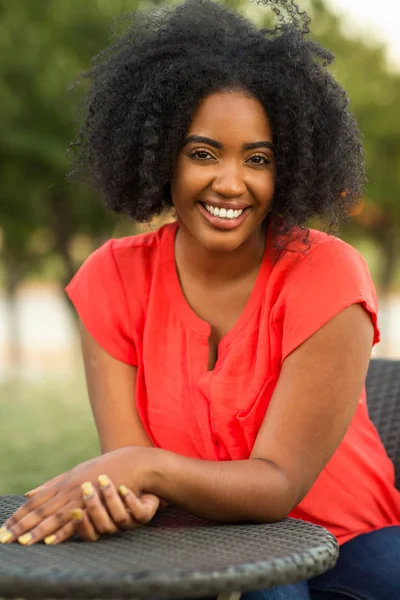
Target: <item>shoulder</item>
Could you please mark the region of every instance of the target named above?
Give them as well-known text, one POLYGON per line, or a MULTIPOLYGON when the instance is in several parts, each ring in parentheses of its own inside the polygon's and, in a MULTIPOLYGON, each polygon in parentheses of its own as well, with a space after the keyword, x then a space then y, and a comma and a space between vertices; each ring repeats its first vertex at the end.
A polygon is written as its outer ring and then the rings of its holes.
POLYGON ((272 312, 274 323, 280 325, 282 344, 282 361, 294 349, 342 311, 354 304, 361 303, 371 316, 375 329, 374 344, 379 342, 378 313, 378 304, 376 292, 367 264, 359 252, 351 245, 337 237, 311 229, 309 238, 310 248, 304 252, 305 245, 296 240, 294 251, 284 253, 273 271, 271 286, 273 308, 272 312))
POLYGON ((353 246, 336 236, 325 232, 310 228, 308 229, 308 233, 306 243, 302 242, 307 231, 296 228, 289 236, 289 241, 288 248, 295 253, 303 253, 306 255, 312 253, 314 250, 327 244, 331 245, 331 247, 341 247, 348 250, 355 250, 353 246))
POLYGON ((151 257, 161 248, 166 241, 168 237, 176 227, 176 223, 168 223, 155 230, 121 238, 112 238, 103 245, 104 251, 111 253, 117 260, 127 257, 131 260, 140 259, 146 256, 151 257))
POLYGON ((159 256, 163 254, 163 248, 168 246, 168 238, 174 234, 175 222, 162 226, 158 230, 121 238, 112 238, 103 244, 88 256, 75 275, 68 286, 68 293, 78 285, 95 288, 100 287, 112 295, 117 293, 119 288, 141 289, 140 286, 150 282, 157 267, 159 256))
POLYGON ((304 231, 295 230, 292 234, 286 250, 276 264, 277 271, 284 270, 288 276, 292 273, 294 275, 304 272, 305 273, 322 271, 327 269, 333 271, 341 270, 343 274, 351 272, 355 269, 360 269, 369 275, 368 266, 359 251, 350 244, 335 236, 324 232, 313 229, 309 229, 309 233, 305 244, 303 241, 304 231))
POLYGON ((369 306, 377 308, 377 299, 375 287, 366 262, 358 250, 348 243, 337 237, 316 230, 310 229, 307 246, 302 242, 303 230, 300 236, 295 236, 272 269, 269 284, 271 296, 271 304, 274 305, 275 313, 281 315, 290 306, 295 307, 298 311, 302 305, 307 312, 319 303, 319 310, 323 312, 329 306, 348 305, 353 302, 365 300, 369 306))
POLYGON ((119 273, 123 280, 127 278, 138 277, 141 273, 148 278, 156 267, 159 258, 168 244, 168 239, 173 236, 176 225, 175 223, 169 223, 162 226, 157 230, 119 238, 113 238, 107 241, 90 255, 87 261, 97 265, 100 268, 112 263, 114 274, 119 273))

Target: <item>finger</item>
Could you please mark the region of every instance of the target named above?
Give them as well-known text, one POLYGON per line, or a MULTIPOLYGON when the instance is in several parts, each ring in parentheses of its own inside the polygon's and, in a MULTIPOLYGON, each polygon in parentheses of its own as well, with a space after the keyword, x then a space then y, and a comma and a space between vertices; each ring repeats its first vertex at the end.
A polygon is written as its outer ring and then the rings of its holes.
POLYGON ((150 519, 154 516, 161 505, 161 500, 156 496, 152 494, 143 494, 140 496, 140 500, 145 507, 148 513, 148 515, 151 515, 150 519))
POLYGON ((106 509, 100 499, 99 495, 93 485, 89 482, 84 482, 81 487, 83 496, 84 507, 86 508, 87 514, 92 524, 98 533, 103 534, 109 534, 116 533, 118 529, 111 519, 106 509))
POLYGON ((140 498, 131 490, 122 484, 118 490, 124 501, 124 502, 129 509, 134 519, 141 525, 146 524, 153 518, 159 506, 159 498, 151 494, 145 494, 140 498), (143 497, 144 501, 141 501, 143 497))
POLYGON ((54 533, 44 538, 44 543, 47 545, 55 545, 64 541, 68 539, 74 535, 75 531, 75 526, 73 521, 68 521, 64 526, 54 533))
POLYGON ((99 475, 98 481, 101 492, 103 503, 105 506, 111 519, 118 529, 130 529, 138 524, 132 519, 131 514, 128 510, 117 491, 112 481, 105 475, 99 475))
POLYGON ((80 501, 75 498, 72 502, 64 506, 59 510, 53 513, 48 517, 43 520, 36 526, 18 537, 18 541, 20 544, 30 546, 54 534, 64 527, 71 519, 71 509, 80 501))
POLYGON ((56 490, 52 491, 48 490, 39 496, 29 499, 23 503, 4 524, 3 527, 10 528, 23 518, 33 510, 49 500, 53 496, 56 494, 56 490))
POLYGON ((0 537, 1 543, 13 542, 19 537, 37 525, 42 520, 62 506, 62 500, 57 497, 57 492, 54 488, 50 488, 38 493, 27 501, 5 522, 3 531, 0 537))
POLYGON ((90 541, 96 541, 99 537, 98 533, 97 533, 89 519, 85 510, 79 509, 73 509, 71 513, 75 530, 83 540, 90 541))
POLYGON ((25 493, 25 497, 29 498, 31 497, 38 492, 48 488, 49 487, 58 483, 65 477, 69 474, 69 470, 67 472, 60 474, 37 487, 25 493))

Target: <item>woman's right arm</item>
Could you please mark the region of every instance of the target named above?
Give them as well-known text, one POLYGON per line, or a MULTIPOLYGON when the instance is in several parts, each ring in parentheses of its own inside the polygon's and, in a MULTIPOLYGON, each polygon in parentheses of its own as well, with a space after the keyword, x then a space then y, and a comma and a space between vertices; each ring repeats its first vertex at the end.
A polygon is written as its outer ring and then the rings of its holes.
MULTIPOLYGON (((142 424, 136 408, 135 396, 137 368, 114 358, 102 348, 88 331, 81 321, 80 326, 81 343, 85 369, 88 392, 99 438, 102 454, 127 446, 153 446, 153 445, 142 424)), ((160 499, 160 509, 167 507, 168 503, 160 499)))
POLYGON ((89 397, 99 437, 102 454, 126 446, 153 446, 140 420, 136 407, 135 398, 136 378, 137 368, 114 358, 105 351, 96 341, 81 321, 80 328, 82 349, 89 397))
MULTIPOLYGON (((80 326, 81 343, 85 369, 88 392, 99 438, 102 454, 127 446, 153 446, 140 420, 136 407, 135 398, 136 378, 137 368, 114 358, 102 348, 88 331, 81 321, 80 326)), ((63 473, 26 493, 28 496, 55 484, 69 473, 63 473)), ((161 499, 160 507, 164 508, 168 504, 161 499)))

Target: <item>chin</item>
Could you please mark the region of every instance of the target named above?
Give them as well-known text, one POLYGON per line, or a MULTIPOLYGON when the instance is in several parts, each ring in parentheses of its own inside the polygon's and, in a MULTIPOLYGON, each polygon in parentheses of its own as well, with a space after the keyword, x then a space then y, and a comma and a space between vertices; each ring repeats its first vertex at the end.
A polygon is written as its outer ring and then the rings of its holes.
POLYGON ((237 231, 222 231, 214 230, 216 231, 205 232, 204 235, 199 235, 197 239, 206 250, 210 252, 221 253, 225 253, 234 251, 244 243, 248 236, 241 234, 237 231))

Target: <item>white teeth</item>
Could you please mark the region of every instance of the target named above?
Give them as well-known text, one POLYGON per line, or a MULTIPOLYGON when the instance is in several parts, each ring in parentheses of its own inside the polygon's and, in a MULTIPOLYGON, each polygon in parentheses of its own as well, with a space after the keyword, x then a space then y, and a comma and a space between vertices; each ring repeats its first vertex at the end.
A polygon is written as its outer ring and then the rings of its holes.
POLYGON ((213 215, 221 218, 228 219, 237 218, 242 214, 244 209, 235 210, 231 209, 227 210, 224 208, 220 208, 209 205, 206 204, 205 206, 208 212, 213 215))

